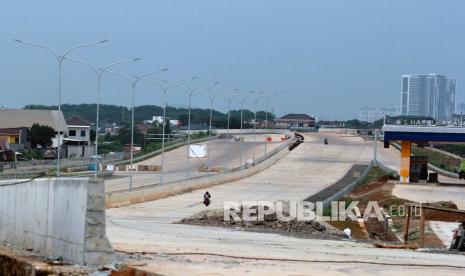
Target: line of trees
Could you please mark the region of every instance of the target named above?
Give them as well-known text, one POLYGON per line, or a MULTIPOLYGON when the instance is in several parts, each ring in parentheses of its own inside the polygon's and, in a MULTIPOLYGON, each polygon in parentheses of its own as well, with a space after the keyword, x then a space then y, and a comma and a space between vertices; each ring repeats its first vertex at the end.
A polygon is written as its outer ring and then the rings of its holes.
MULTIPOLYGON (((347 128, 364 129, 371 129, 378 128, 378 129, 382 127, 384 123, 384 119, 382 118, 371 123, 355 119, 346 121, 344 122, 344 126, 347 128)), ((406 124, 410 124, 411 122, 420 121, 431 121, 435 124, 435 120, 433 118, 420 116, 402 115, 398 116, 386 116, 386 123, 389 124, 394 124, 398 122, 406 124)))
MULTIPOLYGON (((129 124, 131 120, 131 110, 125 106, 107 105, 100 105, 100 115, 101 123, 124 125, 129 124)), ((65 119, 76 115, 90 122, 96 122, 96 104, 65 104, 61 106, 65 119)), ((135 121, 139 122, 150 119, 154 116, 159 116, 163 114, 162 107, 154 105, 144 105, 135 107, 135 121)), ((191 108, 191 123, 195 125, 203 124, 208 126, 210 115, 210 109, 191 108)), ((188 108, 167 107, 166 112, 168 118, 180 120, 183 125, 187 125, 188 112, 188 108)), ((212 123, 214 127, 222 128, 227 126, 227 114, 213 109, 213 118, 212 123)), ((240 110, 231 110, 230 127, 235 128, 240 127, 240 110)), ((44 109, 53 110, 58 108, 55 106, 33 105, 27 105, 23 109, 44 109)), ((250 121, 255 117, 252 111, 243 109, 243 117, 244 121, 250 121)), ((267 114, 263 111, 257 111, 257 120, 264 120, 267 114)), ((268 120, 276 119, 274 113, 268 113, 268 120)))

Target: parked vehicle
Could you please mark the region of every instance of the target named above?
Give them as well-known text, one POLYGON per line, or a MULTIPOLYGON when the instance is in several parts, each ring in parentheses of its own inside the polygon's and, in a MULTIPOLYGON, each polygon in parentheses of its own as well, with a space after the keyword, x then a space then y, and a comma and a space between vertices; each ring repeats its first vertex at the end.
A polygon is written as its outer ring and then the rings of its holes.
POLYGON ((28 160, 26 156, 22 153, 16 152, 16 160, 19 161, 26 161, 28 160))
POLYGON ((465 222, 462 222, 459 226, 458 228, 453 231, 453 238, 449 249, 452 250, 465 251, 465 222))

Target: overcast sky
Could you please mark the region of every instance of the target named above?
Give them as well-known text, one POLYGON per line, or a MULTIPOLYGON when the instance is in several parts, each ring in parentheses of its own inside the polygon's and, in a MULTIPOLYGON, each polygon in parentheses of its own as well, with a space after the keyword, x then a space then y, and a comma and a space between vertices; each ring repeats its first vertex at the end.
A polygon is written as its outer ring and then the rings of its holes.
MULTIPOLYGON (((21 107, 27 104, 57 104, 57 65, 52 56, 46 51, 12 42, 14 38, 46 44, 60 51, 77 44, 108 38, 108 43, 90 48, 77 50, 69 56, 88 61, 99 67, 118 60, 141 56, 140 62, 120 66, 113 69, 133 75, 169 66, 169 72, 158 75, 157 79, 171 80, 192 76, 200 78, 185 84, 196 85, 212 81, 221 81, 217 91, 232 89, 272 92, 289 91, 289 97, 273 97, 270 104, 278 114, 302 112, 328 119, 356 118, 360 106, 398 107, 400 99, 400 75, 410 73, 440 73, 457 78, 457 102, 465 101, 465 1, 461 0, 318 0, 308 1, 200 0, 144 0, 122 1, 108 0, 52 1, 48 0, 28 1, 5 1, 0 10, 0 106, 21 107)), ((91 71, 80 65, 65 63, 63 81, 64 103, 90 103, 96 101, 96 80, 91 71)), ((109 104, 130 105, 130 86, 126 80, 107 74, 102 81, 103 102, 109 104)), ((160 104, 160 91, 155 87, 142 82, 137 91, 136 105, 147 104, 160 104)), ((188 104, 183 89, 176 88, 169 91, 168 104, 180 106, 188 104)), ((199 93, 193 103, 198 107, 207 106, 205 95, 199 93)), ((226 104, 223 98, 216 103, 216 108, 224 111, 226 104)), ((247 101, 247 107, 252 108, 252 101, 247 101)))

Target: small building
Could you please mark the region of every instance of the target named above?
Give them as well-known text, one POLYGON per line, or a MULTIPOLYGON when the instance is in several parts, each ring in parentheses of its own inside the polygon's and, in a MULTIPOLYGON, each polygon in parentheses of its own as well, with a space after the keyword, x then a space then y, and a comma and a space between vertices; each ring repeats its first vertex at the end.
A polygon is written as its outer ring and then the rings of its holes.
POLYGON ((68 131, 68 137, 74 140, 78 141, 83 142, 86 144, 90 144, 90 123, 89 123, 80 117, 78 116, 72 116, 74 117, 70 117, 67 121, 68 131))
POLYGON ((179 120, 171 120, 170 118, 169 122, 170 126, 179 126, 181 125, 181 121, 179 120))
POLYGON ((104 127, 104 133, 109 135, 114 136, 118 135, 121 128, 121 127, 116 125, 116 123, 114 123, 109 125, 108 125, 104 127))
MULTIPOLYGON (((273 129, 277 128, 276 126, 276 122, 271 120, 261 120, 257 119, 256 124, 256 128, 262 128, 273 129)), ((254 124, 253 119, 251 123, 252 125, 254 124)))
POLYGON ((68 135, 64 139, 64 147, 66 151, 66 157, 89 157, 94 155, 94 147, 91 142, 90 131, 92 126, 86 121, 78 116, 74 116, 67 119, 68 129, 68 135))
POLYGON ((307 128, 314 128, 316 124, 316 122, 315 118, 305 114, 288 114, 280 118, 276 119, 276 127, 279 128, 286 129, 307 128))
MULTIPOLYGON (((60 133, 62 137, 68 134, 68 128, 65 120, 63 115, 61 111, 53 110, 46 110, 24 109, 0 109, 0 129, 13 128, 31 128, 33 124, 36 124, 48 126, 54 129, 56 134, 60 133)), ((57 147, 58 143, 58 137, 56 136, 53 140, 53 147, 57 147)))
POLYGON ((27 134, 28 131, 26 127, 19 127, 17 128, 6 128, 0 129, 0 137, 5 138, 9 145, 11 149, 12 150, 17 152, 22 150, 26 147, 28 147, 27 134))
POLYGON ((146 135, 150 129, 151 128, 154 126, 152 124, 148 124, 142 123, 144 124, 136 124, 135 127, 141 134, 146 135))
MULTIPOLYGON (((133 154, 135 154, 139 153, 142 149, 142 147, 138 146, 133 146, 132 148, 133 154)), ((123 152, 128 153, 130 153, 131 149, 131 145, 129 144, 125 144, 123 148, 123 152)))

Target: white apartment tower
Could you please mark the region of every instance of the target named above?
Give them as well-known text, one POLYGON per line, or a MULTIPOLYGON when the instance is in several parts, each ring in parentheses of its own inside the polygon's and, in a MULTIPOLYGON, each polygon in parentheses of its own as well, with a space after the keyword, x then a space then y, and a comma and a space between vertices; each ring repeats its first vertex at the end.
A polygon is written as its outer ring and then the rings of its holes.
POLYGON ((439 74, 420 74, 416 75, 402 75, 401 92, 401 115, 408 115, 430 117, 440 121, 446 121, 452 118, 455 108, 455 98, 456 80, 439 74))

